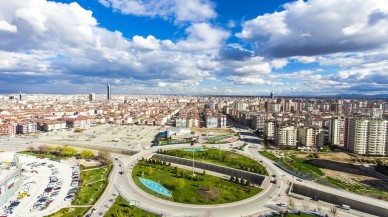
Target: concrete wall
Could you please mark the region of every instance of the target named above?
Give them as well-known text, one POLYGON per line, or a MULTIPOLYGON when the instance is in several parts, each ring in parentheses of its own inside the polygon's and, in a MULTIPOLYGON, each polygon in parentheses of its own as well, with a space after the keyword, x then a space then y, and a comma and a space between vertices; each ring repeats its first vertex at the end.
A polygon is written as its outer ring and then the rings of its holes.
MULTIPOLYGON (((235 176, 236 177, 250 180, 253 184, 261 185, 265 177, 266 176, 262 175, 237 169, 230 168, 222 166, 207 163, 195 161, 194 164, 195 164, 195 168, 198 168, 223 174, 235 176)), ((192 166, 194 161, 186 159, 172 156, 171 156, 159 154, 155 154, 152 158, 169 162, 183 165, 188 166, 192 166)))
POLYGON ((294 193, 310 197, 310 198, 315 199, 315 197, 319 200, 320 200, 334 204, 340 205, 341 204, 349 205, 351 209, 357 210, 374 215, 381 216, 387 216, 388 214, 388 203, 387 201, 387 206, 383 207, 376 206, 369 203, 359 201, 354 199, 336 195, 335 192, 324 192, 317 189, 308 187, 309 186, 300 185, 294 182, 292 187, 291 192, 294 193))

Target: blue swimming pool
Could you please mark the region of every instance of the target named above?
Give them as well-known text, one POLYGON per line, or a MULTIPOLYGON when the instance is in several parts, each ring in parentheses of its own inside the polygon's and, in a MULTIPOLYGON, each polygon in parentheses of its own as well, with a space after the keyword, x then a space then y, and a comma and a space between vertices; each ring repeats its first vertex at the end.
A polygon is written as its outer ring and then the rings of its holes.
POLYGON ((145 186, 151 190, 158 193, 168 197, 172 197, 172 196, 171 192, 166 189, 165 187, 158 183, 151 180, 139 177, 138 176, 139 181, 145 186))

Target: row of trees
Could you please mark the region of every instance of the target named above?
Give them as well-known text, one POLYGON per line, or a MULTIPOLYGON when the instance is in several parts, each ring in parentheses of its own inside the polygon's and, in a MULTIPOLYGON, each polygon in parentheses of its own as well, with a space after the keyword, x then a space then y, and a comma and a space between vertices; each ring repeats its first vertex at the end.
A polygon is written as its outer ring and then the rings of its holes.
MULTIPOLYGON (((246 171, 261 174, 267 174, 265 168, 258 164, 254 164, 246 163, 239 162, 232 159, 228 159, 226 155, 224 154, 221 155, 217 154, 212 154, 208 152, 198 152, 200 153, 195 153, 195 157, 200 159, 217 161, 220 162, 227 164, 234 168, 240 169, 246 171)), ((157 153, 162 154, 183 158, 184 157, 191 157, 191 153, 187 153, 180 150, 165 150, 159 149, 158 148, 157 153)))
POLYGON ((101 150, 99 151, 97 157, 92 150, 86 149, 82 150, 79 154, 79 151, 75 148, 68 146, 54 146, 42 145, 37 147, 31 146, 27 147, 27 151, 34 153, 43 154, 48 154, 53 155, 59 157, 74 157, 79 155, 80 158, 85 159, 90 159, 95 158, 106 164, 111 164, 112 160, 109 152, 105 150, 101 150))
MULTIPOLYGON (((164 170, 164 167, 158 167, 158 165, 163 166, 170 167, 171 163, 169 162, 151 158, 149 159, 142 158, 141 162, 140 160, 140 165, 147 165, 148 167, 143 171, 147 173, 147 175, 152 175, 154 171, 154 167, 156 167, 164 170), (151 164, 152 167, 150 167, 151 164)), ((201 173, 196 173, 193 177, 192 172, 180 170, 175 166, 176 167, 173 167, 171 171, 175 176, 175 177, 180 178, 196 181, 203 181, 206 173, 204 169, 201 175, 201 173)))

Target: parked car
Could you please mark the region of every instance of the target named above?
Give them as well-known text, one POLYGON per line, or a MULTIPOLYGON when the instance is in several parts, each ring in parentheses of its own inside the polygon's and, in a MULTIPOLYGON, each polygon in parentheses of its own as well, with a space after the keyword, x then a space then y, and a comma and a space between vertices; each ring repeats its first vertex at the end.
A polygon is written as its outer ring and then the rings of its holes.
POLYGON ((74 198, 74 196, 73 195, 69 195, 65 197, 64 200, 73 200, 74 198))

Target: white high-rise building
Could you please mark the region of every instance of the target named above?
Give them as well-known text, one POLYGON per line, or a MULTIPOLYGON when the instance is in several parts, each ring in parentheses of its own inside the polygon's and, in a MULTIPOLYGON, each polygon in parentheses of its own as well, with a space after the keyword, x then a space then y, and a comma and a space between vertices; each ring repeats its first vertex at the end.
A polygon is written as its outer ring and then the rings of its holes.
POLYGON ((365 154, 367 153, 366 148, 367 144, 367 140, 368 124, 369 120, 365 119, 350 118, 348 124, 348 131, 347 148, 352 152, 358 154, 365 154))
POLYGON ((265 135, 266 135, 268 139, 273 139, 274 135, 274 131, 275 123, 274 121, 265 121, 264 126, 264 131, 263 131, 265 135))
POLYGON ((348 133, 347 148, 352 152, 357 154, 366 155, 386 155, 387 149, 388 120, 377 119, 355 118, 350 118, 348 124, 348 133))
POLYGON ((344 147, 345 137, 345 119, 342 117, 334 117, 330 120, 329 125, 329 142, 333 145, 341 146, 344 147))
POLYGON ((368 135, 367 154, 370 155, 386 155, 387 153, 387 138, 388 120, 387 120, 375 119, 377 120, 373 120, 369 121, 368 131, 368 135))

